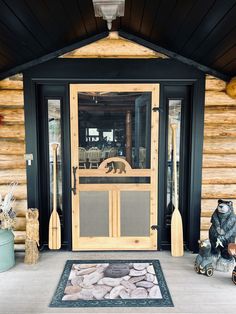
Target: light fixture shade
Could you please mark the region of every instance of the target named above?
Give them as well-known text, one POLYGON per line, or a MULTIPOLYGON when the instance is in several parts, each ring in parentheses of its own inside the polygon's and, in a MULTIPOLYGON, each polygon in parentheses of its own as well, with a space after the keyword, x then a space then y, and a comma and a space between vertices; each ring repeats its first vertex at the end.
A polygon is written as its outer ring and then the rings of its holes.
POLYGON ((109 30, 111 30, 112 26, 112 21, 116 19, 116 17, 119 17, 124 16, 125 2, 125 0, 93 0, 93 4, 95 13, 95 17, 101 17, 105 20, 107 21, 107 25, 109 30))

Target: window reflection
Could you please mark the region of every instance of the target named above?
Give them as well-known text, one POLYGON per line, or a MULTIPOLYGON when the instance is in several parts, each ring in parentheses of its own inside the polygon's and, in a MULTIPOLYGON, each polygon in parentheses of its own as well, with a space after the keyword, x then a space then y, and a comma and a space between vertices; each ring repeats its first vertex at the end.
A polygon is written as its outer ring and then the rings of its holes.
POLYGON ((181 127, 181 100, 175 100, 171 99, 173 100, 169 100, 168 107, 168 156, 167 179, 167 200, 166 221, 167 225, 170 225, 172 212, 174 208, 174 197, 173 174, 173 154, 172 139, 172 135, 171 124, 177 124, 176 133, 176 150, 177 172, 177 192, 179 196, 179 173, 180 151, 180 137, 181 131, 180 133, 181 127))
POLYGON ((61 214, 62 210, 62 167, 61 144, 61 103, 59 99, 48 99, 48 125, 49 147, 49 157, 50 179, 50 207, 52 210, 53 206, 53 155, 52 144, 56 143, 58 144, 57 153, 57 208, 61 214))
POLYGON ((130 164, 132 168, 150 168, 150 138, 151 128, 150 123, 151 93, 137 92, 138 93, 130 92, 123 93, 115 92, 102 93, 96 92, 79 93, 79 167, 82 169, 97 169, 103 160, 114 157, 119 157, 123 158, 130 164))

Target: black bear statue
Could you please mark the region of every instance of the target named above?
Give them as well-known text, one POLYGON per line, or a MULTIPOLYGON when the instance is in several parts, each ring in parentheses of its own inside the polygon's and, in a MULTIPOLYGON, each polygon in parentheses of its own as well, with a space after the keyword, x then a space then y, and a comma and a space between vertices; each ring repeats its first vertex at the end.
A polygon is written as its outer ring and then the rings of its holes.
POLYGON ((199 253, 196 258, 194 266, 195 270, 198 274, 203 274, 209 277, 213 275, 213 263, 211 252, 211 244, 209 240, 200 241, 199 239, 199 253))
POLYGON ((217 207, 214 212, 211 218, 211 226, 209 230, 209 237, 211 245, 211 252, 216 264, 216 269, 223 271, 229 271, 229 267, 232 267, 233 260, 232 256, 228 253, 228 247, 229 243, 234 243, 236 236, 236 216, 234 212, 233 205, 232 201, 228 201, 220 199, 219 198, 217 207))

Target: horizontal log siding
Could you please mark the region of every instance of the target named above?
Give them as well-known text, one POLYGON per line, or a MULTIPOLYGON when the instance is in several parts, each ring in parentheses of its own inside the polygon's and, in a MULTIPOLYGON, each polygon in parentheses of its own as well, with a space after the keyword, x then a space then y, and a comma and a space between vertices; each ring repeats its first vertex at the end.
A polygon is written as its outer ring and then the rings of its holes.
POLYGON ((0 81, 0 114, 1 118, 0 131, 0 193, 4 195, 8 189, 8 184, 13 181, 17 181, 18 185, 15 192, 15 196, 16 200, 14 206, 17 216, 15 231, 15 248, 20 249, 24 248, 26 224, 25 216, 27 207, 26 171, 26 164, 24 159, 25 147, 24 107, 23 96, 23 84, 20 76, 15 76, 17 77, 7 79, 0 81))
POLYGON ((229 97, 225 92, 226 86, 225 82, 222 81, 213 77, 207 76, 206 81, 205 108, 204 137, 202 185, 201 219, 201 239, 208 238, 208 231, 211 224, 210 222, 211 216, 216 207, 218 198, 231 199, 236 207, 236 100, 229 97))

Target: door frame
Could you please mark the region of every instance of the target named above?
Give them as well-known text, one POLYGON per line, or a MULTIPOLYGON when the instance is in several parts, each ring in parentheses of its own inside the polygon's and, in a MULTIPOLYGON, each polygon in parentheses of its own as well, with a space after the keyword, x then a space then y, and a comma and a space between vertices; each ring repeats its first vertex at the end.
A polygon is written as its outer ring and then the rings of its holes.
MULTIPOLYGON (((136 250, 140 249, 145 250, 157 250, 157 241, 156 232, 151 229, 151 225, 157 225, 158 207, 158 153, 159 105, 159 84, 125 84, 70 84, 70 111, 71 133, 71 186, 76 185, 77 193, 71 192, 72 206, 72 250, 136 250), (90 175, 87 170, 84 171, 79 168, 79 154, 78 150, 79 138, 79 111, 78 94, 81 92, 151 92, 151 144, 150 148, 151 154, 151 160, 150 169, 130 169, 128 174, 123 176, 131 177, 134 176, 146 176, 150 177, 150 183, 148 184, 120 184, 100 184, 92 185, 79 183, 79 179, 85 171, 84 176, 90 175), (150 191, 150 236, 148 237, 126 237, 120 235, 120 191, 137 191, 150 191), (95 191, 109 191, 109 237, 80 237, 80 218, 79 191, 89 191, 92 189, 95 191), (112 199, 115 204, 115 212, 112 213, 111 203, 112 199), (115 226, 113 226, 116 232, 111 233, 113 221, 110 220, 115 218, 115 226), (73 173, 73 168, 78 170, 76 174, 73 173)), ((101 169, 97 169, 94 173, 98 172, 101 169)), ((108 176, 114 176, 112 173, 108 176)))
MULTIPOLYGON (((189 190, 189 198, 188 202, 189 214, 189 222, 191 226, 187 233, 188 241, 188 249, 195 252, 198 251, 198 241, 200 233, 201 191, 203 138, 204 116, 205 78, 205 74, 199 70, 193 67, 172 59, 63 59, 59 58, 46 62, 28 69, 23 73, 24 85, 24 106, 26 137, 26 153, 32 153, 34 159, 31 166, 27 166, 27 189, 28 207, 39 208, 41 216, 42 212, 41 202, 42 196, 40 188, 42 173, 39 165, 41 160, 39 141, 39 127, 40 121, 38 115, 38 109, 40 105, 37 92, 39 86, 43 84, 50 85, 64 85, 66 89, 64 109, 66 122, 66 145, 68 145, 70 137, 69 126, 69 83, 160 83, 160 103, 161 107, 160 115, 162 115, 162 109, 165 99, 164 87, 168 85, 186 85, 190 87, 191 91, 191 130, 189 190)), ((67 162, 65 166, 68 173, 68 182, 71 182, 70 173, 70 158, 67 154, 67 162)), ((71 250, 70 232, 67 233, 64 247, 71 250)), ((159 230, 158 247, 162 248, 161 230, 159 230)), ((68 201, 67 205, 70 209, 70 195, 67 195, 68 201)), ((160 125, 160 137, 163 137, 163 131, 160 125)), ((48 226, 41 226, 42 229, 48 226)))

